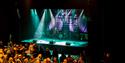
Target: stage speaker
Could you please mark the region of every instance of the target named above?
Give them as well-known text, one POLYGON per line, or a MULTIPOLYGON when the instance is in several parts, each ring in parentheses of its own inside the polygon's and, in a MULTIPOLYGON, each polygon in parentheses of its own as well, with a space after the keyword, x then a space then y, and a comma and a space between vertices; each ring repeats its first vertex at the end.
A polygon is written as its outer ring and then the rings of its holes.
POLYGON ((70 43, 66 43, 66 45, 70 45, 70 43))
POLYGON ((50 41, 49 45, 50 44, 54 44, 54 41, 50 41))
POLYGON ((33 43, 36 43, 37 41, 38 40, 33 40, 33 43))

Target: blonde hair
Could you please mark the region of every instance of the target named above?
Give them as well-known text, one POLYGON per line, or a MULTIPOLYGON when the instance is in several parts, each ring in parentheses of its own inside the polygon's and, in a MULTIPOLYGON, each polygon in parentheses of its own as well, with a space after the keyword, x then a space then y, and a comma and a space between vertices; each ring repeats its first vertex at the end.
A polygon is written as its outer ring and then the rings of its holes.
POLYGON ((65 59, 64 58, 63 63, 67 63, 67 59, 65 59))

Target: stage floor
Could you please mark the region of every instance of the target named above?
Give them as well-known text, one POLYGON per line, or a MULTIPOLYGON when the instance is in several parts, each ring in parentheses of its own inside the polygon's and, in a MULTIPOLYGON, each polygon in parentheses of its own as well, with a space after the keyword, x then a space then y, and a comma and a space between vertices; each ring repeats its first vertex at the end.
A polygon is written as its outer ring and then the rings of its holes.
POLYGON ((37 45, 38 44, 42 44, 53 45, 65 46, 78 47, 84 47, 88 45, 88 42, 86 41, 78 41, 66 40, 54 39, 46 38, 42 38, 40 39, 30 39, 20 41, 22 42, 29 42, 30 43, 34 41, 32 40, 36 40, 37 45), (50 42, 53 42, 53 44, 50 44, 50 42), (66 44, 70 44, 71 45, 66 45, 66 44))

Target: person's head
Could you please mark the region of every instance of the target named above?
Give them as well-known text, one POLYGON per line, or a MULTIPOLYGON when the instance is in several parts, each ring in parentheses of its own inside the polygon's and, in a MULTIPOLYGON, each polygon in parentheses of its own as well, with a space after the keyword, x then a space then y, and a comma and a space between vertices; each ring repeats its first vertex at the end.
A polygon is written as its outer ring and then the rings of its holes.
POLYGON ((12 48, 15 50, 17 50, 17 47, 12 48))
POLYGON ((38 58, 42 58, 42 54, 38 54, 38 58))
POLYGON ((4 49, 0 48, 0 52, 3 52, 3 50, 4 49))
POLYGON ((24 63, 28 63, 28 58, 25 58, 24 61, 24 63))
POLYGON ((4 58, 7 59, 7 54, 6 55, 5 53, 4 58))
POLYGON ((50 62, 51 61, 49 57, 47 57, 46 60, 46 62, 50 62))
POLYGON ((46 48, 46 51, 49 51, 49 48, 46 48))
POLYGON ((20 54, 19 53, 18 58, 22 59, 20 58, 23 58, 22 54, 20 54))
POLYGON ((9 57, 9 61, 12 62, 13 60, 13 58, 11 57, 9 57))
POLYGON ((68 56, 69 57, 71 57, 70 53, 68 56))
POLYGON ((65 59, 64 58, 63 63, 67 63, 67 59, 65 59))
POLYGON ((53 61, 57 61, 57 57, 53 57, 53 61))
POLYGON ((46 59, 45 60, 44 58, 43 63, 46 63, 46 59))
POLYGON ((77 60, 73 60, 73 63, 77 63, 77 60))
POLYGON ((3 49, 0 49, 0 58, 3 57, 4 54, 3 49))

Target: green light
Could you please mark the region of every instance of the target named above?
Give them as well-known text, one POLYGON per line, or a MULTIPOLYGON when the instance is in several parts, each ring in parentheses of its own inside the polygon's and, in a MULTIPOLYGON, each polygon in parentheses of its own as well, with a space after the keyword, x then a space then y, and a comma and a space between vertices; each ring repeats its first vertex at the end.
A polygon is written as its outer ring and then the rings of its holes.
POLYGON ((37 13, 36 9, 31 9, 31 19, 35 30, 36 28, 37 30, 37 28, 39 24, 39 20, 40 21, 38 16, 37 13))
POLYGON ((45 8, 43 15, 41 19, 38 27, 35 33, 34 38, 41 38, 44 33, 44 25, 46 12, 46 10, 45 8))
POLYGON ((76 12, 76 10, 74 9, 72 9, 72 15, 75 16, 76 12))

